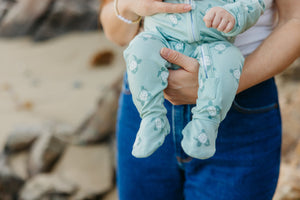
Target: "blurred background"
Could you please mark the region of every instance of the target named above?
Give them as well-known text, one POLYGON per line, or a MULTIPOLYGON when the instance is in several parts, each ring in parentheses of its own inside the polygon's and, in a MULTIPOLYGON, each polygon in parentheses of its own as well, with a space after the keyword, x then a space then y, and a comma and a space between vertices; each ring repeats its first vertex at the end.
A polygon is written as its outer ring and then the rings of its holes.
MULTIPOLYGON (((125 66, 122 56, 123 48, 117 46, 106 39, 98 21, 99 7, 102 0, 0 0, 0 156, 0 200, 117 200, 115 181, 115 124, 118 98, 121 86, 121 81, 125 66)), ((278 85, 283 124, 282 161, 279 183, 274 200, 300 200, 300 60, 298 59, 283 73, 275 77, 278 85)))

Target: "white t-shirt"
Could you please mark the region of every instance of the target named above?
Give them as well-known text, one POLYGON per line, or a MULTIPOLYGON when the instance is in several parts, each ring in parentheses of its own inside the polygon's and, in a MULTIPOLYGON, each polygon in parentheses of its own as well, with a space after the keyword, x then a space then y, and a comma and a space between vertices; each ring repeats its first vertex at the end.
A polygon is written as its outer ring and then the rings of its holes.
POLYGON ((257 48, 264 39, 271 33, 273 29, 274 19, 274 5, 273 7, 274 1, 272 0, 264 0, 266 7, 264 14, 261 16, 255 25, 243 33, 237 36, 235 41, 234 44, 240 49, 244 56, 248 55, 257 48))

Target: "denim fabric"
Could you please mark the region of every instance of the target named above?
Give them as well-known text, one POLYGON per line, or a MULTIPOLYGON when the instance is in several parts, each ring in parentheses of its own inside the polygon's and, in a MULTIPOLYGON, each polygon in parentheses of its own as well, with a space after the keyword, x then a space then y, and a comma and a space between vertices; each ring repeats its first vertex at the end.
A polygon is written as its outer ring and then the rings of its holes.
POLYGON ((200 160, 188 157, 183 151, 180 144, 182 137, 182 130, 191 119, 191 109, 194 105, 186 105, 174 106, 166 100, 167 116, 171 125, 171 133, 167 136, 163 145, 148 158, 136 158, 131 155, 132 146, 140 123, 140 117, 133 103, 126 76, 124 80, 123 91, 120 96, 117 129, 117 183, 120 200, 211 200, 271 200, 273 196, 277 183, 279 172, 281 137, 281 121, 276 88, 274 78, 253 87, 237 95, 230 110, 220 126, 216 146, 216 153, 212 158, 205 160, 200 160))

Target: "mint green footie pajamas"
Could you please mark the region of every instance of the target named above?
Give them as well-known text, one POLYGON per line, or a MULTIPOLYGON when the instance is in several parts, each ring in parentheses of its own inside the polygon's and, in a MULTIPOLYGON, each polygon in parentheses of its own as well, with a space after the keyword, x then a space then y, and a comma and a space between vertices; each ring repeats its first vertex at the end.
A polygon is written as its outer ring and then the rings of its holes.
POLYGON ((199 86, 196 106, 192 109, 193 117, 184 129, 182 133, 183 137, 181 144, 185 153, 194 158, 205 159, 214 155, 215 151, 215 143, 220 122, 224 119, 231 105, 237 90, 240 75, 242 70, 244 59, 241 53, 232 43, 236 35, 244 31, 254 25, 264 10, 264 0, 178 0, 168 1, 166 2, 177 3, 188 3, 192 5, 192 9, 189 13, 173 14, 157 14, 149 17, 145 17, 144 25, 145 31, 136 36, 131 42, 123 54, 126 62, 129 85, 132 95, 133 101, 142 119, 132 151, 133 156, 138 157, 147 157, 153 153, 157 148, 163 144, 165 136, 170 133, 170 126, 166 114, 166 110, 163 104, 164 102, 163 90, 167 87, 167 81, 169 73, 167 68, 176 69, 179 67, 170 64, 160 56, 160 50, 164 47, 170 48, 193 58, 197 59, 200 65, 198 76, 199 86), (203 18, 206 12, 211 8, 217 6, 225 9, 235 17, 236 23, 233 29, 228 33, 219 32, 215 29, 206 27, 203 18))

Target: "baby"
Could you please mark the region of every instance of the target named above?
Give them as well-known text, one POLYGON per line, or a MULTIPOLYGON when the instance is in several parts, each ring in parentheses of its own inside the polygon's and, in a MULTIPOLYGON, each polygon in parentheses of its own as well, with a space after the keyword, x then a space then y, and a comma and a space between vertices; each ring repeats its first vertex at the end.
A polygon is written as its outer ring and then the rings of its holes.
POLYGON ((167 86, 168 68, 178 69, 178 66, 172 66, 160 56, 160 50, 164 47, 172 49, 198 60, 200 65, 198 79, 199 83, 198 98, 195 106, 192 110, 193 115, 192 119, 182 131, 183 137, 181 144, 186 154, 194 158, 205 159, 213 156, 215 152, 215 143, 220 122, 224 119, 234 99, 243 65, 244 59, 240 51, 232 44, 234 37, 254 25, 266 7, 263 0, 186 0, 166 0, 166 2, 177 3, 188 3, 193 7, 189 13, 171 14, 163 13, 145 17, 144 26, 145 31, 136 36, 125 51, 124 55, 127 66, 128 81, 134 103, 142 119, 131 154, 136 157, 147 157, 163 144, 165 136, 170 132, 170 126, 166 114, 166 110, 163 104, 164 100, 163 91, 167 86))

